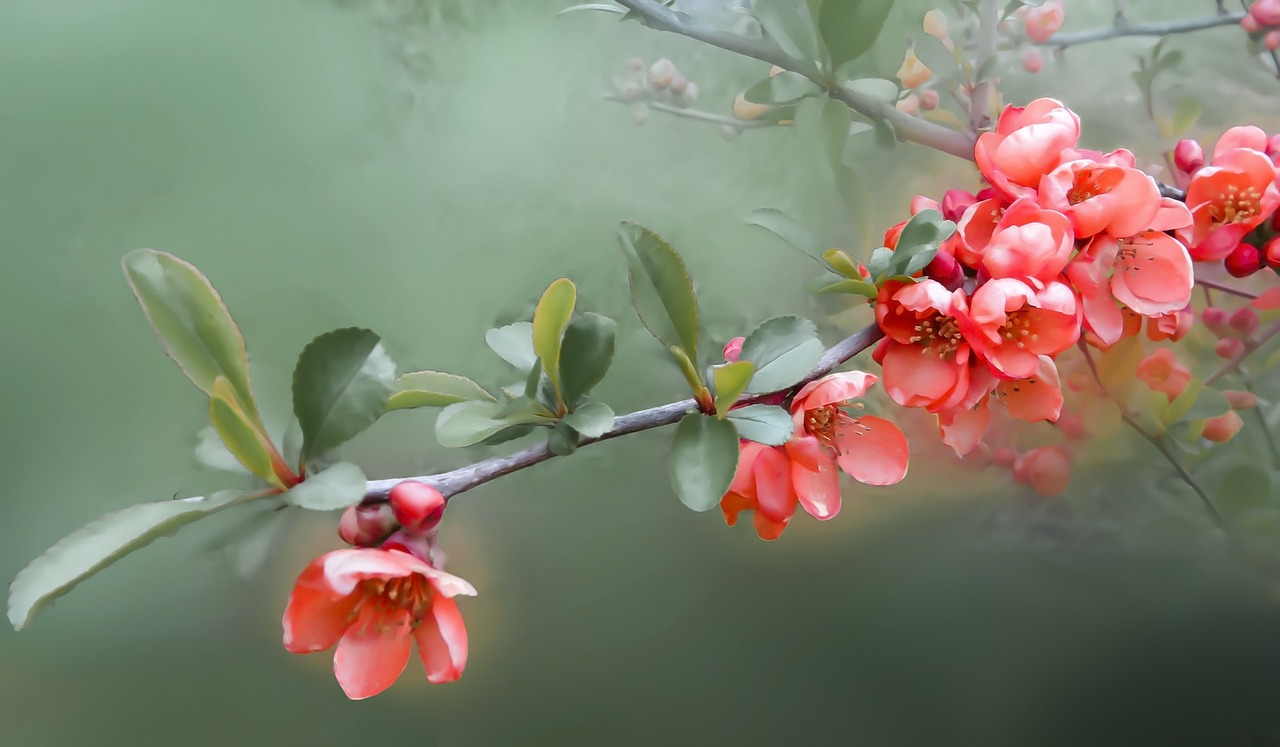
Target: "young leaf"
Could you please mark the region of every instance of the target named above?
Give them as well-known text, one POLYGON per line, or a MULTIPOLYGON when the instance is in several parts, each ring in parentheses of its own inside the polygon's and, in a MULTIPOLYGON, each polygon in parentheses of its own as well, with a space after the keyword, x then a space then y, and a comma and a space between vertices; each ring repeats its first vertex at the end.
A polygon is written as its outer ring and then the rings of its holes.
POLYGON ((288 503, 308 510, 327 511, 342 509, 360 502, 365 495, 366 479, 364 474, 358 466, 348 462, 337 462, 320 472, 310 475, 303 481, 285 493, 283 497, 288 503))
POLYGON ((260 492, 252 494, 237 491, 224 491, 210 496, 135 505, 100 517, 60 541, 19 572, 10 586, 8 617, 15 630, 22 630, 38 614, 80 582, 128 554, 199 519, 263 496, 260 492))
POLYGON ((760 208, 749 213, 746 219, 747 224, 765 229, 796 249, 815 259, 820 259, 822 255, 822 246, 807 228, 797 220, 783 211, 771 208, 760 208))
POLYGON ((197 435, 197 444, 195 448, 195 457, 198 462, 208 467, 222 471, 243 475, 250 474, 233 454, 229 451, 216 431, 212 426, 201 428, 197 435))
POLYGON ((740 360, 735 362, 728 363, 712 367, 712 375, 715 391, 715 401, 716 417, 724 418, 729 409, 745 391, 755 371, 755 364, 750 361, 740 360))
POLYGON ((863 78, 844 81, 840 83, 840 88, 870 100, 882 103, 891 104, 896 103, 898 99, 900 88, 898 84, 890 80, 877 78, 863 78))
POLYGON ((846 62, 861 56, 871 48, 885 23, 892 8, 893 0, 830 0, 822 5, 818 14, 818 30, 830 56, 833 65, 838 68, 846 62))
POLYGON ((728 420, 734 424, 741 438, 772 446, 782 445, 792 437, 794 425, 791 415, 782 407, 772 405, 754 404, 733 410, 728 413, 728 420))
POLYGON ((737 431, 732 424, 725 420, 689 413, 682 418, 676 428, 670 461, 670 472, 673 486, 682 503, 694 511, 707 511, 717 506, 731 483, 737 466, 739 448, 737 431))
POLYGON ((383 414, 393 389, 395 365, 382 346, 378 335, 368 329, 346 328, 332 331, 316 338, 305 347, 298 359, 293 378, 293 409, 303 432, 304 442, 301 459, 307 461, 342 444, 370 426, 383 414))
POLYGON ((868 281, 849 279, 844 279, 820 287, 815 292, 821 294, 840 293, 861 295, 873 299, 877 297, 879 291, 874 284, 868 281))
POLYGON ((548 450, 553 454, 561 456, 566 456, 576 451, 580 437, 578 432, 563 420, 556 423, 547 439, 548 450))
POLYGON ((942 243, 953 235, 957 226, 934 210, 924 210, 912 217, 903 228, 889 262, 888 274, 892 276, 910 276, 926 267, 933 259, 942 243))
POLYGON ((809 79, 797 73, 785 71, 776 75, 765 78, 747 88, 743 95, 748 102, 759 104, 770 104, 781 105, 792 104, 806 98, 821 94, 821 89, 809 79))
POLYGON ((490 329, 485 336, 485 340, 489 347, 505 361, 520 371, 527 371, 534 364, 536 356, 533 344, 533 325, 528 322, 518 322, 496 329, 490 329))
POLYGON ((123 269, 134 294, 167 353, 200 389, 211 395, 215 379, 223 375, 230 384, 239 404, 255 425, 262 426, 250 385, 247 354, 243 338, 221 298, 205 276, 191 264, 169 253, 148 249, 137 249, 123 258, 123 269))
POLYGON ((782 316, 765 321, 746 337, 740 355, 740 360, 749 360, 755 364, 756 372, 746 390, 749 394, 778 391, 797 383, 810 373, 820 359, 824 349, 816 334, 816 328, 809 320, 794 316, 782 316))
POLYGON ((861 280, 862 275, 853 259, 843 250, 832 248, 822 253, 822 258, 833 271, 847 278, 861 280))
POLYGON ((246 470, 274 485, 283 486, 275 472, 272 456, 275 449, 266 436, 249 418, 235 400, 235 394, 226 378, 219 375, 215 380, 210 400, 210 421, 227 449, 246 470))
POLYGON ((563 399, 571 407, 603 380, 612 362, 615 346, 616 323, 610 318, 587 312, 570 321, 564 332, 560 361, 563 399))
POLYGON ((670 244, 649 229, 635 223, 622 222, 618 231, 619 244, 628 262, 633 304, 645 327, 666 346, 681 346, 692 360, 697 357, 698 311, 695 290, 681 258, 670 244))
POLYGON ((576 301, 576 289, 573 283, 566 278, 560 278, 552 283, 544 293, 535 309, 532 333, 534 353, 540 360, 558 400, 562 398, 560 367, 562 337, 572 315, 576 301))
POLYGON ((543 408, 535 402, 523 401, 515 411, 504 413, 508 408, 502 403, 482 401, 458 402, 446 407, 439 414, 436 424, 436 438, 442 446, 453 448, 468 446, 481 442, 512 426, 534 423, 542 421, 537 413, 543 408))
POLYGON ((496 401, 492 395, 477 383, 467 377, 436 371, 425 370, 402 374, 395 380, 392 393, 386 405, 387 411, 425 407, 442 407, 459 402, 475 400, 496 401))
POLYGON ((589 401, 581 404, 572 412, 564 416, 562 421, 586 438, 598 438, 613 428, 615 417, 613 410, 607 405, 601 402, 589 401))

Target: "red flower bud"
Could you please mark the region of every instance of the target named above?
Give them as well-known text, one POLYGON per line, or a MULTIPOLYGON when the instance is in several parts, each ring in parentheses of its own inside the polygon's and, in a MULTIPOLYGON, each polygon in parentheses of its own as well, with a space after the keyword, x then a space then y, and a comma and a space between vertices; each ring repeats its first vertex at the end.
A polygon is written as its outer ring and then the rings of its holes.
POLYGON ((1043 55, 1037 47, 1029 46, 1022 51, 1021 62, 1022 66, 1026 72, 1034 74, 1039 72, 1043 68, 1044 60, 1043 55))
MULTIPOLYGON (((1280 236, 1275 236, 1264 245, 1264 257, 1268 266, 1275 271, 1280 272, 1280 236)), ((1276 214, 1280 215, 1280 211, 1276 214)))
POLYGON ((992 455, 992 460, 995 464, 1006 467, 1010 467, 1017 461, 1017 455, 1012 449, 1005 447, 995 449, 992 455))
POLYGON ((1251 409, 1258 405, 1258 399, 1256 395, 1249 391, 1241 390, 1228 390, 1223 392, 1232 409, 1237 411, 1251 409))
POLYGON ((975 195, 964 190, 954 189, 946 191, 941 202, 943 216, 948 220, 958 222, 966 210, 977 201, 975 195))
POLYGON ((1204 309, 1201 313, 1201 319, 1207 328, 1216 335, 1221 336, 1227 333, 1228 327, 1229 313, 1224 309, 1219 307, 1209 306, 1204 309))
POLYGON ((1070 477, 1070 456, 1066 449, 1060 446, 1050 446, 1033 449, 1020 457, 1015 467, 1015 475, 1022 473, 1036 491, 1042 495, 1049 497, 1057 496, 1067 487, 1070 477))
POLYGON ((924 271, 925 276, 935 280, 951 291, 955 291, 963 285, 965 278, 963 268, 951 253, 940 250, 926 267, 924 271))
POLYGON ((724 357, 727 362, 737 362, 739 358, 745 339, 744 337, 734 337, 725 346, 723 352, 724 357))
POLYGON ((1239 333, 1243 336, 1247 336, 1253 333, 1257 328, 1259 324, 1259 320, 1257 314, 1251 307, 1243 306, 1232 313, 1228 322, 1231 329, 1239 333))
POLYGON ((1205 164, 1205 156, 1202 148, 1197 141, 1189 139, 1181 139, 1176 145, 1174 151, 1174 162, 1177 169, 1189 175, 1199 170, 1205 164))
POLYGON ((1225 264, 1227 270, 1232 276, 1240 278, 1247 277, 1262 269, 1264 262, 1263 254, 1257 247, 1248 243, 1242 242, 1226 257, 1225 264))
POLYGON ((1224 337, 1215 345, 1214 352, 1219 357, 1225 359, 1230 359, 1234 358, 1243 352, 1245 348, 1243 341, 1237 338, 1229 337, 1224 337))
POLYGON ((445 498, 436 488, 421 482, 408 480, 399 483, 393 487, 389 493, 389 498, 396 520, 407 530, 412 533, 429 529, 438 524, 446 504, 445 498))
POLYGON ((919 94, 921 108, 926 111, 934 111, 940 104, 940 97, 937 91, 932 89, 926 89, 919 94))
POLYGON ((348 544, 358 547, 371 547, 379 545, 396 529, 397 523, 391 506, 386 503, 369 505, 359 505, 348 507, 344 512, 340 521, 338 533, 340 538, 348 544))
POLYGON ((1224 443, 1231 440, 1242 428, 1243 422, 1239 414, 1234 411, 1229 411, 1223 415, 1206 420, 1202 433, 1204 438, 1217 443, 1224 443))

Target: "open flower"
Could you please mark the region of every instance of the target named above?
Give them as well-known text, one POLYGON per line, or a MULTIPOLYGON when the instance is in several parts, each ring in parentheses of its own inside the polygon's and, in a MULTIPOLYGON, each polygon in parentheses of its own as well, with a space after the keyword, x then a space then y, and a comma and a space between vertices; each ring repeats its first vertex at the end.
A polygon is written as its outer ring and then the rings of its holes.
POLYGON ((1063 152, 1076 146, 1080 136, 1080 119, 1056 99, 1040 98, 1023 107, 1007 106, 1000 116, 995 131, 982 134, 976 142, 974 156, 980 171, 992 186, 1010 198, 1034 195, 1041 179, 1061 163, 1063 152))
POLYGON ((1083 239, 1104 232, 1116 237, 1128 237, 1147 229, 1160 207, 1161 199, 1158 186, 1152 177, 1134 168, 1086 159, 1064 162, 1040 180, 1038 195, 1040 204, 1065 215, 1070 219, 1077 239, 1083 239))
POLYGON ((1186 247, 1176 239, 1161 231, 1145 231, 1123 239, 1116 239, 1108 235, 1097 235, 1067 268, 1067 275, 1081 295, 1084 317, 1090 329, 1107 345, 1113 344, 1122 336, 1123 320, 1117 300, 1141 316, 1157 317, 1182 309, 1189 303, 1194 284, 1192 261, 1186 247))
POLYGON ((907 407, 924 407, 935 413, 959 406, 969 393, 971 350, 956 321, 956 315, 968 308, 965 296, 961 290, 951 291, 936 281, 927 279, 916 283, 889 280, 882 286, 876 301, 876 320, 887 336, 874 351, 873 358, 882 366, 885 389, 893 401, 907 407))
POLYGON ((1019 280, 1008 278, 996 278, 978 287, 970 301, 969 308, 957 316, 960 326, 978 354, 1003 378, 1022 379, 1033 375, 1038 368, 1040 356, 1053 356, 1069 348, 1079 338, 1080 320, 1075 294, 1063 283, 1054 280, 1039 291, 1019 280))
POLYGON ((1179 232, 1179 238, 1189 247, 1192 258, 1197 261, 1221 260, 1231 253, 1245 236, 1274 213, 1280 202, 1280 192, 1276 185, 1277 174, 1275 165, 1265 153, 1266 135, 1257 127, 1235 127, 1224 134, 1215 147, 1212 164, 1202 168, 1193 175, 1187 190, 1186 201, 1194 219, 1194 225, 1179 232))
POLYGON ((858 371, 832 374, 804 385, 793 399, 791 410, 795 429, 793 437, 783 446, 769 446, 742 440, 737 468, 727 493, 720 500, 726 523, 733 527, 742 511, 753 510, 755 528, 761 539, 771 540, 780 536, 799 506, 816 519, 829 520, 841 510, 839 470, 868 485, 888 485, 900 481, 907 472, 908 445, 905 437, 893 422, 874 416, 849 414, 840 409, 862 395, 877 380, 875 376, 858 371))
MULTIPOLYGON (((1005 210, 994 227, 986 247, 969 247, 982 255, 982 266, 994 278, 1011 278, 1028 279, 1042 283, 1055 279, 1066 266, 1074 249, 1074 235, 1069 218, 1056 211, 1043 209, 1031 198, 1023 198, 1016 201, 1005 210)), ((973 231, 967 231, 965 241, 972 241, 973 231)))
POLYGON ((414 639, 430 683, 454 682, 465 669, 468 649, 467 632, 453 596, 477 593, 469 582, 438 569, 408 553, 395 550, 360 548, 332 551, 314 560, 299 576, 283 617, 283 643, 291 653, 313 653, 338 645, 333 659, 336 678, 349 699, 362 699, 381 693, 400 676, 409 659, 414 639))

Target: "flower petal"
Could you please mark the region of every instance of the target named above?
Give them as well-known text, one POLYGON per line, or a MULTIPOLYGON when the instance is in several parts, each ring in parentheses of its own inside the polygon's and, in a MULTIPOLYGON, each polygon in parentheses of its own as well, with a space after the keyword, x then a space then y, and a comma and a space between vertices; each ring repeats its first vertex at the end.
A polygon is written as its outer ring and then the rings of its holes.
POLYGON ((428 616, 420 624, 414 633, 418 645, 420 657, 426 670, 429 683, 440 684, 455 681, 461 676, 466 666, 468 655, 468 637, 464 622, 456 603, 450 598, 438 597, 433 600, 428 616))
POLYGON ((392 685, 406 667, 411 652, 412 642, 408 621, 373 620, 371 615, 361 615, 360 620, 348 630, 339 642, 334 656, 334 671, 339 684, 350 699, 359 700, 376 695, 392 685))
POLYGON ((762 512, 775 521, 786 521, 794 512, 798 500, 792 483, 790 465, 785 449, 778 447, 770 447, 760 452, 755 463, 757 513, 762 512))
POLYGON ((321 556, 308 565, 299 577, 290 597, 282 619, 284 648, 293 653, 309 653, 328 649, 338 642, 350 623, 350 616, 361 596, 357 594, 339 594, 333 591, 325 580, 324 570, 325 556, 321 556))
POLYGON ((889 485, 899 482, 907 472, 909 449, 906 438, 897 426, 888 420, 874 416, 863 416, 837 427, 836 439, 840 452, 837 456, 837 461, 841 469, 856 480, 868 485, 889 485))
POLYGON ((792 411, 816 409, 833 404, 842 404, 863 395, 868 388, 878 380, 877 376, 860 371, 850 371, 827 375, 802 387, 793 399, 792 411))
POLYGON ((820 520, 828 520, 835 517, 841 509, 841 499, 839 483, 839 476, 834 459, 828 458, 815 470, 807 469, 804 465, 794 462, 791 467, 793 484, 800 504, 808 514, 820 520))

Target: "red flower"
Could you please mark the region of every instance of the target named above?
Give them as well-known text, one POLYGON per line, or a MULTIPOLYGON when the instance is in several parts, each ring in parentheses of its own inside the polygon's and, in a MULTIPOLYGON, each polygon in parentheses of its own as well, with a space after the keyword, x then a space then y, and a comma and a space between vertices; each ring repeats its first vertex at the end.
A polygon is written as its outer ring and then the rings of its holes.
POLYGON ((1039 365, 1039 356, 1053 356, 1069 348, 1079 338, 1080 316, 1075 294, 1063 283, 1054 280, 1038 291, 1021 281, 1010 278, 996 278, 980 286, 971 298, 969 308, 958 315, 959 325, 980 356, 988 362, 996 373, 1005 378, 1022 379, 1034 375, 1039 365))
POLYGON ((467 581, 437 569, 408 553, 395 550, 362 548, 332 551, 316 559, 300 574, 283 617, 283 646, 292 653, 313 653, 338 645, 333 659, 336 678, 349 699, 362 699, 381 693, 398 678, 407 664, 415 638, 430 683, 454 682, 465 669, 468 649, 466 629, 453 596, 477 593, 467 581))
POLYGON ((1265 153, 1267 139, 1265 133, 1255 127, 1235 127, 1224 134, 1215 147, 1212 165, 1201 168, 1192 178, 1187 190, 1186 203, 1194 217, 1194 225, 1179 232, 1179 237, 1189 248, 1193 259, 1197 261, 1220 260, 1229 255, 1246 235, 1274 213, 1280 202, 1280 192, 1276 185, 1277 174, 1275 165, 1265 153))
POLYGON ((1042 178, 1062 162, 1064 151, 1076 147, 1080 134, 1080 119, 1059 101, 1042 97, 1023 107, 1007 106, 1000 116, 995 131, 982 134, 976 142, 974 156, 980 171, 992 186, 1010 198, 1033 195, 1042 178))
POLYGON ((873 358, 882 365, 885 389, 893 401, 905 407, 924 407, 933 413, 959 406, 969 393, 971 352, 969 343, 961 333, 956 317, 968 308, 963 291, 950 291, 936 281, 926 279, 914 284, 890 280, 881 287, 876 303, 876 320, 887 336, 874 351, 873 358))

